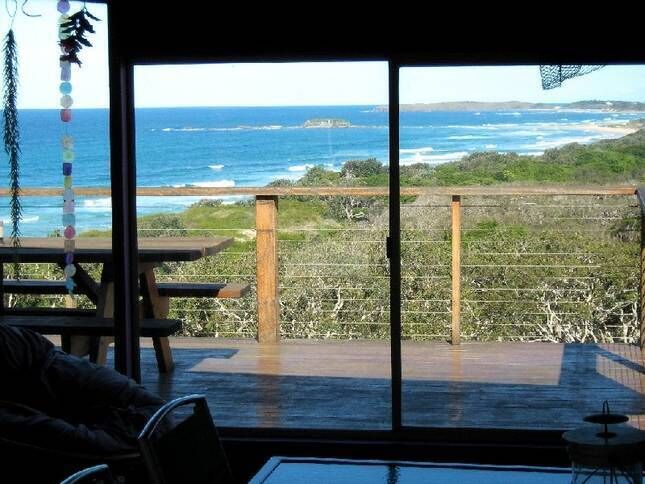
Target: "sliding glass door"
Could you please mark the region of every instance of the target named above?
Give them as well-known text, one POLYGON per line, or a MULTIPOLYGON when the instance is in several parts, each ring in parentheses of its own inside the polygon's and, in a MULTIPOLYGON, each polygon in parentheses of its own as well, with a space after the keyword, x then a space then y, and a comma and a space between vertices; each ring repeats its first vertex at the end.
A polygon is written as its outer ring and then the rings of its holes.
POLYGON ((543 90, 539 66, 471 67, 409 67, 400 69, 399 142, 401 249, 402 417, 403 426, 560 430, 577 426, 584 415, 599 411, 606 398, 617 411, 642 419, 643 389, 630 383, 639 374, 630 345, 639 339, 637 312, 639 251, 633 183, 642 181, 643 118, 645 95, 642 85, 644 66, 607 66, 550 90, 543 90))
POLYGON ((388 264, 385 248, 388 223, 388 154, 387 67, 384 62, 336 63, 222 64, 135 67, 138 177, 139 237, 167 239, 168 247, 199 243, 212 255, 189 261, 170 260, 154 270, 154 281, 163 300, 165 314, 183 321, 181 337, 168 340, 176 368, 170 377, 160 373, 152 349, 143 348, 144 381, 168 398, 198 388, 208 395, 217 424, 231 427, 373 429, 391 429, 388 264), (221 240, 224 250, 211 249, 221 240))

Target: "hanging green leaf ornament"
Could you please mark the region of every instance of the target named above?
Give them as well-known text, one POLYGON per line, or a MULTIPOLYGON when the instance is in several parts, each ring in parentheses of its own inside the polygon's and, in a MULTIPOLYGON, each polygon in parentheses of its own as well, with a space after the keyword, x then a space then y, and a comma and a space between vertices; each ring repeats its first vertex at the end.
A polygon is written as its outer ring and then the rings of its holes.
POLYGON ((20 247, 20 229, 19 225, 22 215, 22 210, 20 198, 19 166, 20 156, 20 141, 17 105, 18 79, 18 64, 16 43, 13 31, 11 28, 4 38, 3 52, 4 56, 3 73, 4 86, 3 97, 3 135, 4 149, 8 156, 9 169, 11 232, 14 247, 20 247))
POLYGON ((92 45, 86 38, 87 33, 95 33, 93 26, 88 19, 101 21, 89 12, 85 6, 77 12, 69 16, 65 14, 69 7, 68 2, 62 1, 58 3, 58 9, 61 14, 60 23, 60 45, 63 53, 60 57, 60 62, 76 63, 80 68, 81 62, 77 55, 84 46, 91 47, 92 45))

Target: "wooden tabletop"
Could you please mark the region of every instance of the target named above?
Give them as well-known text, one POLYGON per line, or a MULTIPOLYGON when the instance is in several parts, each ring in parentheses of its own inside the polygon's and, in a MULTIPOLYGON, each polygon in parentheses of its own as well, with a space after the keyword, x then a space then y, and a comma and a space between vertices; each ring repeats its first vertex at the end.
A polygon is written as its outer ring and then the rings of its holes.
MULTIPOLYGON (((229 237, 215 236, 211 237, 174 237, 138 238, 139 262, 195 261, 203 257, 216 254, 230 246, 234 240, 229 237)), ((64 259, 64 239, 59 237, 41 238, 21 237, 21 246, 17 251, 20 262, 31 263, 61 263, 64 259)), ((95 262, 104 263, 112 261, 112 238, 77 238, 74 260, 80 263, 95 262)), ((4 238, 0 245, 0 263, 13 262, 15 253, 9 238, 4 238)))

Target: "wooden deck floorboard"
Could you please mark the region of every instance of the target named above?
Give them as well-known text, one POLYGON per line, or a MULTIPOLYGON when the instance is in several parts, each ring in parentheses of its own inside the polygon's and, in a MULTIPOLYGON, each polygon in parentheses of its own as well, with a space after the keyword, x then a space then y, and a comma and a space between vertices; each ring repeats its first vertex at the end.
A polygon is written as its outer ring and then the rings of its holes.
MULTIPOLYGON (((631 415, 633 424, 645 430, 645 372, 642 351, 634 346, 617 344, 469 343, 456 347, 439 343, 403 343, 403 424, 411 426, 498 428, 564 429, 580 425, 582 416, 599 411, 605 398, 609 401, 612 411, 631 415)), ((205 393, 218 426, 232 427, 389 429, 391 420, 389 347, 387 343, 359 341, 328 342, 288 341, 276 346, 261 346, 254 342, 204 338, 172 338, 171 344, 177 366, 171 374, 161 376, 157 371, 154 353, 144 339, 142 353, 143 384, 168 399, 191 393, 205 393)))

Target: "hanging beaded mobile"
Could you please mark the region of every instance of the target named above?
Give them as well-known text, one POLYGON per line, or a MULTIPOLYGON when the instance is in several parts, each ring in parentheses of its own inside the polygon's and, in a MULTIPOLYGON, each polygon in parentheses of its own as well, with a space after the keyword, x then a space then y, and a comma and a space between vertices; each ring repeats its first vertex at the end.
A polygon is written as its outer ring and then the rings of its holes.
MULTIPOLYGON (((61 107, 60 118, 63 124, 63 133, 61 139, 63 183, 64 188, 63 195, 63 215, 62 219, 64 242, 66 287, 69 293, 73 294, 75 284, 73 278, 76 272, 74 264, 75 237, 76 233, 75 226, 75 198, 72 183, 72 169, 75 156, 74 151, 74 139, 69 133, 69 124, 72 118, 71 108, 73 101, 71 94, 72 90, 71 77, 71 63, 67 60, 60 60, 61 73, 60 78, 61 82, 59 88, 61 96, 60 103, 61 107)), ((62 41, 70 37, 70 34, 65 32, 62 26, 71 19, 67 14, 70 8, 69 0, 60 0, 57 4, 57 9, 60 14, 58 25, 59 39, 62 41)), ((67 47, 61 46, 62 53, 67 55, 67 47)))

